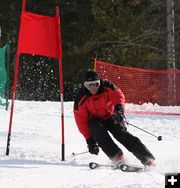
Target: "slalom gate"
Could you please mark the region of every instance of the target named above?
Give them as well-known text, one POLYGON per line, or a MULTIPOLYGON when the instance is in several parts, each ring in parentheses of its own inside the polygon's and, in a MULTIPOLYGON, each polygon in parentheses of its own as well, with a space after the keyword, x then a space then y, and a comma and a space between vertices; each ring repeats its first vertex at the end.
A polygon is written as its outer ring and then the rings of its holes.
POLYGON ((7 92, 8 86, 8 71, 7 71, 9 67, 9 53, 6 51, 9 51, 9 45, 8 43, 6 44, 1 48, 0 49, 0 107, 6 107, 6 111, 8 107, 8 96, 7 92))

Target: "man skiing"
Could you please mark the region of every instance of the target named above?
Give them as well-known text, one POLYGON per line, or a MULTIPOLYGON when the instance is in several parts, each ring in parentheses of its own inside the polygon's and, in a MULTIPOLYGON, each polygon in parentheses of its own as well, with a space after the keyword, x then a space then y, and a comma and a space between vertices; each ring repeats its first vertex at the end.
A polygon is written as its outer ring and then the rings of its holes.
POLYGON ((105 154, 114 162, 122 162, 124 159, 123 151, 117 146, 111 137, 109 133, 118 141, 131 152, 140 160, 143 165, 150 166, 155 166, 155 158, 143 143, 139 139, 128 132, 123 122, 124 116, 124 110, 125 98, 123 92, 117 87, 107 80, 102 80, 95 71, 89 70, 85 75, 84 79, 84 83, 77 94, 74 103, 74 115, 77 126, 80 132, 86 140, 89 152, 96 155, 99 153, 99 146, 105 154))

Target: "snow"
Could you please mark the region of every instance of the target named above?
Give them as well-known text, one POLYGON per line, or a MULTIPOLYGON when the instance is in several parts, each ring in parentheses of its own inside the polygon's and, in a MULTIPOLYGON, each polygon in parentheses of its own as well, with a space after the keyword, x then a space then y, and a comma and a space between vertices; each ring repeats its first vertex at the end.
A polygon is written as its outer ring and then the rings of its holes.
MULTIPOLYGON (((161 135, 163 140, 159 141, 154 137, 140 130, 129 125, 128 128, 129 132, 139 137, 155 156, 157 163, 157 167, 146 172, 136 173, 126 173, 119 170, 112 170, 108 168, 101 168, 94 170, 89 169, 88 164, 92 161, 107 164, 111 163, 102 151, 96 156, 87 153, 73 157, 72 153, 78 153, 87 151, 85 140, 78 131, 73 116, 72 110, 73 106, 73 102, 65 102, 65 161, 61 161, 61 129, 60 106, 60 102, 49 102, 15 101, 15 105, 13 122, 9 156, 5 155, 10 112, 0 108, 0 187, 5 188, 37 188, 41 187, 46 188, 154 188, 165 188, 165 173, 175 173, 180 172, 180 117, 167 115, 141 115, 127 114, 126 117, 129 122, 158 136, 161 135)), ((180 113, 180 107, 163 107, 151 104, 139 105, 127 104, 127 109, 132 109, 141 110, 144 108, 153 111, 173 112, 180 113)), ((121 145, 127 159, 128 163, 132 164, 141 165, 137 159, 121 145)))

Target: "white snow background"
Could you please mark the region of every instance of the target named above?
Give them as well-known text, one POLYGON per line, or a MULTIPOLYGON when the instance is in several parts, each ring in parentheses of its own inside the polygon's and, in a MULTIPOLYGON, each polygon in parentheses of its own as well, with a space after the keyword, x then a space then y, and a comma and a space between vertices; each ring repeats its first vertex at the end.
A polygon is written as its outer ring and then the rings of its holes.
MULTIPOLYGON (((129 122, 158 136, 161 135, 163 140, 159 141, 154 137, 129 125, 128 131, 139 137, 142 141, 156 157, 157 167, 146 172, 132 173, 123 172, 119 170, 113 170, 109 168, 101 168, 93 170, 89 169, 88 164, 92 161, 98 162, 104 164, 110 164, 111 162, 101 150, 97 157, 88 153, 73 157, 72 152, 77 153, 87 151, 86 141, 79 132, 76 126, 73 115, 73 102, 67 102, 64 104, 65 108, 65 161, 61 162, 61 129, 60 106, 60 102, 43 102, 21 101, 15 101, 15 105, 9 156, 5 155, 6 149, 10 110, 6 111, 0 108, 0 187, 3 188, 89 188, 165 188, 165 173, 180 173, 180 116, 156 115, 139 115, 127 114, 126 117, 129 122)), ((138 105, 127 104, 126 108, 139 110, 144 109, 154 111, 158 111, 180 113, 180 107, 162 107, 150 104, 138 105)), ((122 146, 118 144, 123 150, 129 164, 141 165, 137 159, 122 146)))

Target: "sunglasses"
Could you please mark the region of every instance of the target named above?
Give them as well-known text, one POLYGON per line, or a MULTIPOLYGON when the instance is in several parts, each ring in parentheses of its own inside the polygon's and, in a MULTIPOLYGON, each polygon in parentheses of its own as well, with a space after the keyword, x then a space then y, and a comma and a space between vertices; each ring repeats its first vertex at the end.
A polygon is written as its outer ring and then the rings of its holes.
POLYGON ((88 81, 84 82, 84 86, 88 89, 91 87, 99 87, 100 85, 100 80, 95 80, 97 81, 88 81))

